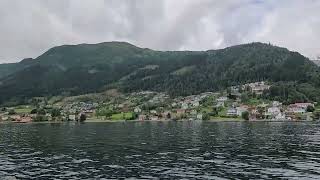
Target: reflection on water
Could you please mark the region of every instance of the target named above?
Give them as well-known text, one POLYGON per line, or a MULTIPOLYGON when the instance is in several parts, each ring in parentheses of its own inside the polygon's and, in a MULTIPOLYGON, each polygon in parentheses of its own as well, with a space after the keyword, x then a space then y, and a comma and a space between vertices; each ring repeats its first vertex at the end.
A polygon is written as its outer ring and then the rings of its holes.
POLYGON ((143 122, 109 123, 63 124, 0 124, 0 179, 6 178, 29 179, 35 178, 50 179, 65 179, 94 178, 98 179, 125 178, 151 179, 155 178, 170 179, 174 178, 201 179, 247 178, 260 179, 288 178, 293 179, 320 179, 320 125, 312 122, 256 122, 252 123, 240 122, 190 122, 143 122))

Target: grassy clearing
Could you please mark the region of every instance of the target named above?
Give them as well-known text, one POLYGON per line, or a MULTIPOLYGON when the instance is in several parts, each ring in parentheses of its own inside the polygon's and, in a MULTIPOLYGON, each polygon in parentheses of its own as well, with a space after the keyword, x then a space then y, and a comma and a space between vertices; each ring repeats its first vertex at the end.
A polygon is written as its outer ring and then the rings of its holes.
POLYGON ((31 106, 26 105, 23 105, 19 106, 13 107, 14 111, 19 114, 21 114, 30 113, 32 111, 33 107, 31 106))
POLYGON ((111 116, 111 120, 122 120, 129 119, 133 118, 133 113, 131 112, 127 112, 129 113, 120 113, 114 114, 111 116))
POLYGON ((248 100, 250 101, 247 102, 248 105, 256 106, 264 103, 268 103, 270 102, 262 99, 252 98, 248 100))
POLYGON ((181 68, 177 70, 170 74, 177 75, 184 75, 192 72, 196 67, 194 66, 188 66, 181 68))

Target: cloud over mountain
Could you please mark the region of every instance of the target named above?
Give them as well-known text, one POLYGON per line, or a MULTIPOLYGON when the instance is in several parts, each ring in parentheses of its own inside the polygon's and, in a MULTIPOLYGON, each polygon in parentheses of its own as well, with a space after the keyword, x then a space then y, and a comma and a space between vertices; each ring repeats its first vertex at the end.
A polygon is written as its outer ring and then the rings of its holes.
POLYGON ((1 0, 0 5, 0 62, 13 62, 28 57, 36 57, 51 47, 64 44, 93 43, 108 41, 127 41, 139 46, 162 50, 194 50, 215 49, 237 44, 255 41, 270 42, 277 45, 287 47, 292 50, 298 51, 309 57, 315 57, 320 51, 319 39, 320 35, 320 1, 310 0, 306 1, 296 0, 270 0, 266 1, 258 0, 218 0, 183 0, 179 1, 165 0, 161 1, 139 0, 69 0, 65 1, 43 0, 32 0, 28 1, 14 0, 1 0))

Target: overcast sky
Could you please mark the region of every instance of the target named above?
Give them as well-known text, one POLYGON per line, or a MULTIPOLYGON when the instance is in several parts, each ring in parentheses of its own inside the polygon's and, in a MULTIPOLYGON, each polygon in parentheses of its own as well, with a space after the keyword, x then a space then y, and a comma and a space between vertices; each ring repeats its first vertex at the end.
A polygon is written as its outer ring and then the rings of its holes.
POLYGON ((297 51, 308 57, 312 58, 320 54, 320 0, 0 0, 0 62, 15 62, 28 57, 34 58, 54 46, 65 44, 94 43, 109 41, 127 41, 141 47, 146 47, 159 50, 202 50, 223 48, 228 46, 256 41, 267 42, 297 51))

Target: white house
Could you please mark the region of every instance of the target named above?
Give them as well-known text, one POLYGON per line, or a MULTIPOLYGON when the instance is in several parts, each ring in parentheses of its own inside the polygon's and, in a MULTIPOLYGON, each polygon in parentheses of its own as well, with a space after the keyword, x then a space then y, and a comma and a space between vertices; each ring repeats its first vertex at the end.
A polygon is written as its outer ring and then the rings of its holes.
POLYGON ((229 99, 226 97, 219 97, 217 100, 217 102, 225 102, 229 99))
POLYGON ((292 113, 305 113, 306 111, 307 110, 301 107, 295 106, 290 106, 287 108, 287 112, 292 113))
POLYGON ((282 113, 281 112, 280 108, 276 107, 271 107, 267 109, 267 113, 271 115, 275 115, 273 116, 280 114, 278 113, 282 113))
POLYGON ((278 107, 282 105, 283 104, 278 101, 273 101, 272 104, 273 107, 278 107))
POLYGON ((76 119, 76 115, 69 115, 68 118, 70 120, 75 121, 76 119))
POLYGON ((229 108, 227 111, 227 115, 230 116, 237 116, 237 109, 233 108, 229 108))
POLYGON ((188 109, 188 104, 186 103, 182 103, 181 108, 184 109, 188 109))
POLYGON ((225 103, 223 102, 217 102, 216 107, 224 107, 225 105, 225 103))
POLYGON ((177 102, 176 104, 175 102, 171 104, 172 107, 176 107, 177 106, 177 102))
POLYGON ((151 110, 150 113, 153 114, 157 114, 157 111, 155 110, 151 110))
POLYGON ((249 87, 251 91, 252 92, 258 94, 262 94, 264 90, 267 90, 271 87, 268 85, 263 81, 261 82, 250 83, 245 85, 244 84, 244 88, 249 87))
POLYGON ((138 107, 137 106, 134 110, 135 113, 139 113, 143 111, 138 107))
POLYGON ((301 108, 306 109, 307 109, 308 106, 314 107, 314 104, 310 103, 295 103, 294 105, 301 108))
POLYGON ((203 120, 203 115, 202 114, 198 114, 197 117, 198 120, 203 120))
POLYGON ((159 120, 158 116, 152 116, 151 119, 152 121, 156 121, 159 120))
POLYGON ((199 107, 200 105, 199 101, 195 101, 195 103, 194 101, 192 105, 195 107, 199 107))
POLYGON ((196 115, 197 113, 197 111, 195 110, 193 110, 189 113, 192 115, 196 115))
POLYGON ((275 119, 278 120, 285 120, 286 119, 285 114, 284 114, 280 112, 280 113, 275 116, 275 119))

